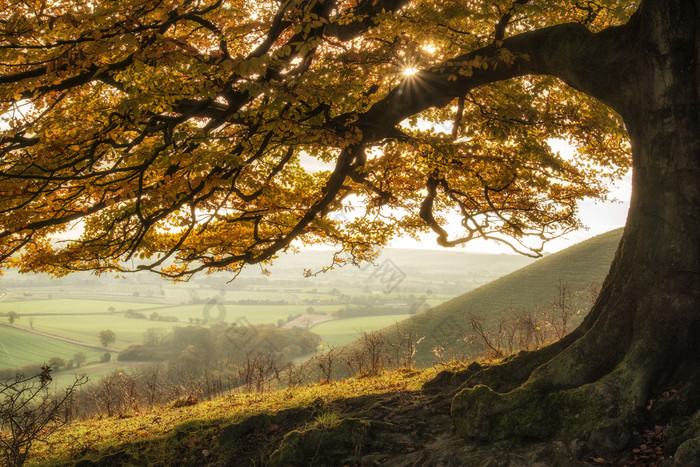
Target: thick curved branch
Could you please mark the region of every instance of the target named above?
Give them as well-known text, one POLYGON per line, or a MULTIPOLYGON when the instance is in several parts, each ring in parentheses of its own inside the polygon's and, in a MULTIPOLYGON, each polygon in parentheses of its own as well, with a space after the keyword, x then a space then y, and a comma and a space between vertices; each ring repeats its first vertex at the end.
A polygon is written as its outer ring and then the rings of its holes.
POLYGON ((574 22, 525 33, 505 39, 501 45, 494 44, 454 58, 433 69, 421 71, 412 76, 404 78, 399 86, 361 115, 358 123, 366 139, 376 141, 390 136, 401 121, 430 107, 443 107, 455 98, 465 95, 472 90, 483 85, 526 75, 551 75, 559 78, 574 88, 596 97, 616 109, 621 106, 618 93, 619 83, 624 81, 628 60, 624 60, 624 48, 625 26, 610 28, 596 35, 583 26, 574 22), (609 48, 620 48, 620 54, 611 53, 609 48), (611 82, 618 83, 612 87, 611 82))
POLYGON ((351 14, 356 20, 342 25, 335 23, 325 28, 325 35, 329 37, 335 37, 342 41, 348 41, 356 37, 368 29, 375 25, 375 17, 383 11, 388 12, 396 12, 409 3, 410 0, 364 0, 343 14, 351 14))

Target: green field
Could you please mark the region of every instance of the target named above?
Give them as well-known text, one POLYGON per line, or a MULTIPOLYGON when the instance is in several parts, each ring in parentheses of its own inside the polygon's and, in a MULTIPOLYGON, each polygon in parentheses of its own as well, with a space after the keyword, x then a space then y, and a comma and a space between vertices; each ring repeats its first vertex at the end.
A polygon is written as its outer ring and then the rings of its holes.
POLYGON ((311 331, 320 335, 324 344, 336 346, 345 344, 361 336, 361 331, 372 331, 392 325, 411 316, 404 314, 391 315, 364 317, 359 317, 325 322, 312 327, 311 331))
MULTIPOLYGON (((189 287, 187 292, 194 300, 223 295, 224 300, 297 300, 297 304, 281 305, 171 305, 139 302, 135 296, 126 302, 127 294, 120 297, 92 295, 86 300, 59 298, 10 301, 12 292, 0 304, 0 313, 15 311, 21 315, 16 324, 26 327, 31 326, 27 315, 34 314, 31 325, 37 330, 99 346, 98 334, 101 330, 112 329, 118 338, 112 347, 121 348, 142 342, 144 333, 148 328, 161 328, 169 330, 174 326, 184 326, 193 321, 209 318, 210 322, 218 319, 240 325, 275 324, 291 315, 306 314, 309 304, 299 304, 302 300, 339 301, 332 305, 311 305, 316 313, 329 313, 344 306, 342 295, 373 295, 384 302, 419 303, 425 299, 428 286, 421 292, 409 293, 398 288, 386 294, 355 287, 351 280, 343 284, 299 286, 292 282, 253 286, 244 291, 189 287), (180 322, 170 322, 128 318, 120 312, 128 309, 141 310, 147 316, 154 312, 165 317, 176 317, 180 322), (112 305, 119 312, 114 315, 106 314, 112 305)), ((411 317, 406 322, 425 338, 418 349, 417 360, 427 362, 433 360, 432 348, 447 341, 457 342, 459 336, 454 331, 467 332, 465 313, 471 311, 494 319, 508 306, 532 307, 553 298, 559 279, 567 281, 574 291, 604 278, 621 233, 617 230, 600 236, 543 259, 468 293, 442 303, 446 295, 439 293, 427 296, 426 305, 435 306, 432 310, 411 317)), ((24 339, 2 338, 4 358, 0 367, 36 363, 53 356, 72 357, 81 347, 57 342, 52 339, 23 333, 24 339)), ((317 324, 312 330, 321 335, 325 344, 342 345, 356 338, 361 330, 373 330, 389 326, 410 316, 401 313, 404 309, 397 306, 396 315, 353 318, 317 324)), ((394 261, 403 271, 412 272, 420 265, 420 272, 433 271, 434 279, 440 278, 437 259, 452 258, 443 266, 447 268, 462 265, 469 256, 443 257, 432 252, 423 252, 420 259, 397 256, 394 261)), ((492 254, 488 258, 492 263, 507 262, 502 265, 485 263, 474 271, 482 269, 490 274, 502 269, 513 259, 492 254)))
MULTIPOLYGON (((340 345, 356 339, 362 330, 369 331, 392 325, 398 320, 407 318, 408 305, 418 305, 421 309, 437 305, 461 292, 518 268, 532 260, 512 255, 478 255, 447 251, 388 250, 382 253, 375 266, 341 268, 310 278, 304 278, 304 268, 318 269, 329 264, 331 253, 311 250, 277 260, 271 277, 264 277, 252 267, 233 283, 227 274, 200 275, 189 282, 176 284, 159 280, 148 274, 116 278, 79 273, 56 279, 42 274, 19 274, 10 270, 0 280, 0 323, 8 321, 7 314, 12 311, 21 315, 14 325, 99 347, 99 332, 106 329, 114 331, 118 340, 109 347, 120 349, 143 342, 144 333, 150 328, 170 329, 206 319, 242 325, 277 324, 291 316, 307 314, 310 306, 315 314, 328 314, 349 304, 356 306, 370 295, 375 298, 379 307, 396 306, 395 315, 353 318, 324 323, 311 329, 321 335, 325 344, 340 345), (388 261, 403 274, 401 282, 388 286, 377 272, 384 261, 388 261), (124 317, 124 312, 130 309, 149 317, 155 311, 161 316, 178 318, 176 322, 124 317), (211 298, 223 299, 228 304, 211 306, 202 303, 211 298), (257 302, 245 305, 231 304, 248 300, 257 302), (109 313, 110 306, 117 311, 113 314, 109 313)), ((16 329, 0 326, 0 368, 40 364, 56 356, 68 361, 77 353, 84 352, 89 361, 77 369, 54 372, 54 381, 58 388, 70 384, 77 374, 88 373, 92 382, 118 369, 130 370, 131 366, 116 362, 98 363, 103 351, 16 329)))
MULTIPOLYGON (((15 324, 25 327, 30 325, 28 315, 33 315, 31 324, 34 330, 94 345, 100 345, 99 332, 106 329, 114 331, 117 339, 110 347, 125 348, 130 345, 142 343, 144 334, 150 328, 160 328, 169 331, 176 326, 190 325, 190 319, 206 319, 208 314, 210 320, 221 320, 240 325, 277 324, 278 320, 286 320, 288 316, 307 314, 308 305, 226 305, 209 306, 202 304, 192 305, 156 306, 147 303, 65 299, 33 300, 11 302, 0 302, 0 312, 17 311, 21 317, 15 324), (165 317, 176 317, 180 322, 155 321, 150 319, 127 318, 120 312, 127 309, 140 310, 147 316, 154 312, 165 317), (111 305, 119 311, 115 314, 105 314, 111 305), (101 313, 92 315, 81 315, 90 312, 101 313)), ((325 342, 337 345, 351 341, 358 336, 359 330, 374 330, 391 324, 409 316, 404 314, 386 316, 364 317, 332 321, 316 327, 312 330, 321 334, 325 342)), ((23 355, 21 365, 38 362, 35 355, 24 351, 24 344, 21 339, 3 340, 7 355, 23 355)), ((30 336, 34 347, 41 348, 56 346, 57 340, 28 333, 22 333, 28 340, 30 336)), ((343 305, 315 305, 315 313, 330 313, 343 305)), ((76 350, 50 353, 49 357, 56 355, 72 357, 76 350)), ((258 298, 264 301, 266 292, 259 292, 258 298)), ((6 360, 9 366, 15 366, 14 359, 6 360)), ((431 301, 440 301, 435 297, 431 297, 431 301)), ((42 351, 42 357, 48 353, 42 351)))
POLYGON ((66 388, 76 381, 76 378, 83 376, 88 376, 88 384, 94 383, 116 372, 131 372, 142 368, 152 366, 151 362, 113 362, 105 364, 104 363, 84 365, 79 368, 75 368, 70 370, 64 370, 52 373, 52 388, 57 389, 66 388))
MULTIPOLYGON (((121 316, 100 315, 90 316, 38 316, 34 318, 34 329, 55 335, 77 340, 99 346, 98 332, 108 328, 115 332, 117 339, 113 346, 117 348, 124 348, 129 345, 142 342, 144 332, 150 328, 162 328, 168 330, 175 326, 189 326, 189 317, 204 317, 204 305, 188 305, 154 310, 163 316, 176 316, 181 322, 167 322, 128 318, 121 316)), ((225 305, 225 322, 243 325, 276 324, 279 319, 286 319, 289 315, 305 314, 307 306, 297 305, 264 306, 244 305, 225 305)), ((352 318, 323 323, 313 328, 312 331, 328 337, 330 343, 347 342, 357 336, 357 330, 362 329, 366 330, 375 329, 392 324, 398 319, 403 319, 409 316, 405 314, 383 316, 352 318)), ((329 313, 339 306, 314 306, 316 313, 323 312, 329 313)), ((211 307, 208 313, 215 318, 220 314, 218 307, 211 307)))
POLYGON ((104 352, 69 343, 62 342, 58 340, 36 335, 23 331, 3 326, 0 326, 0 368, 13 368, 33 364, 38 364, 46 362, 51 358, 57 356, 67 361, 73 358, 76 353, 83 352, 87 357, 87 361, 99 360, 104 352))
POLYGON ((124 348, 130 344, 142 342, 144 332, 149 328, 163 328, 169 330, 175 325, 183 325, 179 323, 172 323, 105 315, 85 316, 68 316, 40 316, 35 318, 34 329, 51 334, 76 340, 94 345, 101 345, 98 335, 101 330, 111 329, 116 335, 116 342, 109 347, 124 348))
MULTIPOLYGON (((31 314, 53 314, 60 315, 69 314, 108 313, 109 306, 113 306, 117 310, 135 309, 135 310, 159 306, 152 303, 112 301, 106 296, 104 300, 57 299, 4 301, 0 302, 0 314, 6 313, 14 311, 20 314, 20 321, 22 315, 31 314)), ((21 324, 28 325, 28 323, 19 321, 17 324, 21 324)))
MULTIPOLYGON (((118 340, 109 347, 122 349, 132 344, 142 343, 144 334, 150 328, 170 329, 206 319, 242 325, 277 324, 290 316, 306 314, 311 306, 316 314, 328 314, 370 294, 378 300, 378 306, 396 306, 395 315, 346 319, 321 324, 311 330, 321 334, 324 342, 337 345, 350 341, 358 336, 360 330, 374 330, 408 317, 405 305, 434 306, 453 296, 452 290, 463 290, 474 280, 486 280, 529 260, 501 255, 468 255, 451 252, 401 250, 386 250, 376 264, 390 260, 406 279, 388 290, 371 265, 361 268, 341 268, 313 278, 303 279, 303 268, 327 264, 329 253, 311 251, 278 261, 271 278, 262 278, 250 271, 238 283, 229 283, 230 276, 203 276, 183 285, 156 281, 151 277, 115 279, 80 273, 56 280, 39 274, 33 276, 9 273, 0 280, 0 322, 7 322, 7 313, 14 311, 20 315, 15 325, 93 345, 100 345, 98 333, 106 328, 114 331, 118 340), (148 316, 155 312, 163 317, 176 318, 177 322, 129 318, 123 312, 130 309, 148 316), (215 296, 229 302, 253 300, 258 304, 247 305, 227 304, 213 306, 200 303, 215 296), (271 305, 264 302, 287 302, 279 305, 271 305), (109 314, 110 306, 117 311, 109 314)), ((103 352, 16 330, 4 330, 15 338, 0 336, 1 367, 40 363, 54 356, 69 359, 80 350, 97 359, 103 352)))

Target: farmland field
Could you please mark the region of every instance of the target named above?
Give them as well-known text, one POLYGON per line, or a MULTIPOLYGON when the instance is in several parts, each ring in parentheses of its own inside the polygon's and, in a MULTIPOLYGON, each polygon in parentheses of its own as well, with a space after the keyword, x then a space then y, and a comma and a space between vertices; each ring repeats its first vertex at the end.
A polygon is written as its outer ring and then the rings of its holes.
POLYGON ((149 328, 164 328, 169 330, 180 323, 172 323, 105 315, 84 316, 59 315, 55 316, 40 316, 35 318, 34 329, 54 335, 76 340, 94 345, 101 345, 98 335, 101 330, 111 329, 116 334, 116 342, 109 347, 124 348, 131 344, 142 342, 144 332, 149 328))
MULTIPOLYGON (((108 300, 47 299, 43 300, 0 301, 0 314, 15 310, 21 317, 14 323, 26 328, 30 326, 29 315, 34 330, 95 345, 100 345, 98 334, 101 330, 110 329, 115 332, 117 338, 112 347, 124 348, 131 344, 141 343, 145 331, 150 328, 161 328, 169 330, 174 326, 187 326, 194 320, 224 321, 241 325, 277 324, 279 320, 286 320, 289 316, 307 314, 308 305, 244 305, 232 304, 210 305, 201 304, 185 305, 158 305, 151 303, 129 302, 116 302, 108 300), (141 312, 148 317, 153 311, 164 317, 175 317, 179 322, 156 321, 148 319, 137 319, 125 317, 122 312, 129 309, 141 312), (109 314, 108 309, 112 306, 118 311, 114 314, 109 314)), ((335 326, 326 325, 323 329, 330 329, 330 340, 344 342, 352 338, 360 328, 366 325, 377 327, 393 323, 396 317, 388 316, 354 318, 337 321, 335 326)), ((328 314, 344 305, 314 305, 314 313, 328 314)), ((281 294, 258 292, 244 295, 248 298, 257 296, 259 300, 269 300, 274 297, 279 298, 281 294)), ((408 315, 396 314, 403 317, 408 315)))
POLYGON ((0 302, 0 314, 15 311, 21 315, 32 314, 51 314, 62 315, 69 314, 108 313, 109 306, 113 306, 117 310, 133 309, 135 310, 155 307, 154 303, 132 302, 112 301, 108 299, 104 300, 57 299, 47 299, 43 300, 30 300, 4 301, 0 302))
MULTIPOLYGON (((286 319, 289 315, 305 314, 308 307, 307 305, 238 305, 234 304, 210 305, 198 304, 177 306, 154 310, 164 316, 175 316, 181 321, 188 323, 190 318, 206 318, 206 311, 212 319, 225 321, 231 323, 237 322, 242 325, 251 324, 277 324, 278 319, 286 319)), ((337 305, 314 306, 315 312, 330 312, 339 308, 337 305)))
MULTIPOLYGON (((344 306, 344 297, 351 297, 361 291, 352 287, 339 287, 330 295, 331 287, 286 289, 280 286, 275 292, 261 288, 254 291, 234 291, 218 294, 228 300, 259 300, 260 304, 231 304, 209 305, 203 304, 173 305, 139 302, 139 298, 131 297, 131 301, 115 300, 113 296, 94 294, 89 299, 59 298, 36 298, 0 301, 0 315, 15 311, 20 315, 15 324, 28 329, 30 325, 34 330, 94 345, 100 345, 99 332, 109 328, 116 333, 116 341, 110 347, 121 348, 142 342, 144 334, 149 328, 161 328, 169 331, 175 326, 183 326, 205 319, 212 321, 224 321, 241 325, 277 324, 279 320, 286 320, 289 316, 307 314, 309 307, 308 303, 338 301, 338 304, 317 304, 313 306, 314 314, 328 314, 344 306), (161 316, 177 318, 178 322, 173 322, 128 318, 123 314, 127 309, 142 313, 148 317, 155 311, 161 316), (289 301, 294 304, 267 305, 265 301, 289 301), (111 306, 117 311, 113 314, 109 313, 111 306), (304 300, 307 304, 298 304, 304 300)), ((20 337, 2 339, 0 367, 40 363, 53 356, 70 357, 85 348, 44 337, 21 332, 20 337)), ((353 318, 333 321, 314 327, 313 331, 321 334, 324 342, 336 345, 347 342, 358 336, 360 330, 373 330, 389 325, 408 316, 398 307, 395 315, 353 318)), ((425 298, 408 299, 406 295, 393 293, 380 295, 381 299, 397 303, 422 302, 425 298)), ((201 299, 214 295, 216 291, 211 289, 199 289, 191 294, 201 299)), ((443 301, 443 296, 433 294, 425 303, 431 305, 443 301)), ((98 358, 100 352, 87 348, 98 358)))
POLYGON ((104 352, 65 342, 33 334, 4 326, 0 326, 0 368, 14 368, 26 365, 46 362, 53 357, 60 357, 67 361, 73 358, 75 354, 81 352, 85 354, 88 362, 98 360, 104 352))
POLYGON ((330 321, 315 326, 310 330, 321 335, 323 344, 340 345, 359 337, 361 332, 379 329, 409 317, 408 312, 424 310, 519 267, 532 260, 504 255, 469 255, 451 252, 400 250, 386 250, 374 267, 342 268, 315 277, 303 278, 306 267, 316 270, 329 264, 330 252, 308 251, 303 255, 280 257, 272 271, 272 276, 263 276, 254 268, 247 269, 234 283, 228 274, 201 275, 189 282, 173 284, 145 273, 116 278, 80 273, 61 278, 51 278, 42 274, 19 274, 9 270, 0 280, 0 323, 9 322, 8 312, 16 312, 20 317, 13 323, 27 331, 0 325, 0 369, 43 363, 56 356, 70 361, 76 353, 84 353, 88 359, 80 368, 64 369, 53 374, 55 388, 66 387, 79 374, 88 373, 92 382, 114 371, 130 371, 142 364, 117 362, 113 352, 111 362, 99 363, 105 351, 79 345, 100 346, 99 332, 106 329, 114 331, 117 340, 108 347, 118 349, 143 342, 144 333, 150 328, 170 329, 174 327, 222 320, 239 325, 282 324, 290 315, 327 314, 345 308, 362 312, 363 306, 374 306, 379 313, 389 310, 393 315, 367 316, 330 321), (149 317, 154 312, 165 318, 177 318, 177 322, 130 318, 124 315, 128 309, 149 317), (37 332, 77 341, 73 343, 31 333, 31 327, 37 332), (219 305, 205 304, 212 297, 225 302, 219 305))
POLYGON ((103 378, 112 374, 116 371, 123 372, 130 372, 153 365, 151 362, 117 362, 113 361, 109 363, 103 363, 88 365, 84 365, 79 368, 75 368, 70 370, 64 370, 52 373, 52 388, 57 389, 65 388, 75 382, 76 378, 82 376, 87 376, 90 384, 99 381, 103 378))
POLYGON ((372 331, 393 325, 395 323, 408 318, 411 315, 403 314, 392 315, 359 317, 325 322, 315 326, 310 330, 320 335, 324 344, 335 345, 342 345, 360 337, 362 331, 372 331))

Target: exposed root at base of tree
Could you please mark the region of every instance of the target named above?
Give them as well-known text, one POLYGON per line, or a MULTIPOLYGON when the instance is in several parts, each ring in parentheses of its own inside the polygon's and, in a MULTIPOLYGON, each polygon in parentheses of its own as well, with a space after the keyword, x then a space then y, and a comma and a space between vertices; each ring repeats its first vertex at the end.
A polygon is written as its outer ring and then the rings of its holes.
POLYGON ((507 440, 559 440, 567 445, 574 457, 596 463, 622 465, 656 465, 664 455, 674 459, 675 465, 700 465, 700 371, 692 358, 685 362, 675 361, 677 371, 666 374, 658 367, 640 362, 646 354, 634 350, 622 356, 611 370, 599 370, 600 376, 568 387, 561 387, 561 374, 569 372, 574 364, 591 374, 596 374, 595 361, 582 365, 572 361, 571 354, 576 353, 581 360, 580 344, 573 353, 570 346, 550 360, 551 351, 539 351, 515 356, 501 365, 483 369, 475 365, 456 375, 442 375, 425 386, 429 389, 451 382, 454 395, 451 410, 452 419, 459 435, 484 442, 495 442, 507 440), (533 363, 545 360, 543 364, 535 369, 525 381, 520 370, 532 368, 533 363), (454 390, 454 384, 462 384, 459 389, 454 390), (653 379, 662 374, 666 379, 653 379))

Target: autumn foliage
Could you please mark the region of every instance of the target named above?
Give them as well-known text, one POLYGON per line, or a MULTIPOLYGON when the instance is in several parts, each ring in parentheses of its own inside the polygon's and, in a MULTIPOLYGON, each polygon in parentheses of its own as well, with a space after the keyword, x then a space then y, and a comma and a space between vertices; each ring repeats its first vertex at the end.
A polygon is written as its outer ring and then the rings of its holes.
POLYGON ((605 198, 608 178, 620 176, 629 165, 627 138, 619 118, 599 102, 573 90, 558 79, 539 75, 528 55, 509 45, 509 36, 573 20, 595 30, 626 21, 636 2, 497 1, 315 0, 292 1, 188 0, 97 2, 81 0, 1 0, 0 13, 0 260, 23 269, 60 274, 74 270, 122 271, 145 268, 176 278, 207 269, 238 271, 245 264, 267 263, 279 252, 314 242, 339 246, 338 263, 370 258, 373 245, 386 245, 393 237, 433 231, 441 245, 457 245, 475 238, 499 239, 521 252, 539 254, 543 241, 580 226, 576 204, 585 197, 605 198), (573 157, 563 157, 547 144, 553 138, 566 140, 578 150, 573 157))

